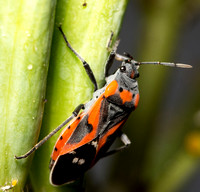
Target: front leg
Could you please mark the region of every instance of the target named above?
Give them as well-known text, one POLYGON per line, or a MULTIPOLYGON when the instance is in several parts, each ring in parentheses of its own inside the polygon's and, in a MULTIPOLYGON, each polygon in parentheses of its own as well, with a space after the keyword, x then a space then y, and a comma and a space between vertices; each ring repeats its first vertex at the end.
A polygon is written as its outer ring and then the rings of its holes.
POLYGON ((83 68, 84 67, 86 72, 94 86, 94 90, 95 92, 98 88, 96 80, 93 72, 88 63, 75 51, 69 43, 60 25, 59 27, 58 27, 66 43, 66 44, 71 51, 78 57, 83 64, 83 68))
POLYGON ((108 71, 112 65, 114 61, 115 57, 116 59, 116 54, 117 48, 119 44, 119 42, 121 41, 117 40, 112 48, 111 47, 113 35, 113 32, 111 32, 111 35, 107 46, 107 50, 110 51, 110 54, 106 62, 105 67, 105 77, 108 77, 108 71))

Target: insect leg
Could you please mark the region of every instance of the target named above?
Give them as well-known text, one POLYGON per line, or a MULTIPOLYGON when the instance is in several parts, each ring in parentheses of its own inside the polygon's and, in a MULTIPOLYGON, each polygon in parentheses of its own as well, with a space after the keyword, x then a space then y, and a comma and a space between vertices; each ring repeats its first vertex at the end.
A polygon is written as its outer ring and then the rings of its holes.
POLYGON ((108 43, 107 48, 109 52, 110 50, 110 54, 106 62, 105 69, 105 77, 108 77, 108 70, 109 70, 111 66, 114 61, 114 59, 119 60, 117 61, 122 61, 126 60, 133 59, 131 55, 127 53, 124 54, 126 55, 121 55, 116 52, 120 41, 119 39, 116 41, 112 49, 111 46, 113 35, 115 33, 111 32, 111 36, 108 43))
POLYGON ((92 82, 94 86, 94 90, 95 92, 98 88, 96 80, 94 76, 94 74, 88 63, 75 51, 69 43, 60 25, 59 27, 58 27, 66 43, 69 48, 80 60, 83 64, 83 68, 84 67, 87 74, 92 82))
POLYGON ((24 155, 18 156, 15 155, 15 159, 22 159, 27 157, 31 154, 41 146, 50 138, 56 133, 65 125, 69 122, 75 117, 77 116, 81 109, 84 109, 84 104, 81 104, 77 106, 73 112, 72 115, 56 128, 40 141, 32 148, 26 153, 24 155))
POLYGON ((121 141, 125 144, 122 146, 112 150, 105 153, 102 157, 106 157, 116 153, 117 152, 121 151, 127 148, 131 143, 131 142, 127 135, 122 132, 121 133, 120 137, 121 141))
POLYGON ((114 34, 111 30, 111 35, 107 46, 107 50, 110 51, 110 54, 106 62, 105 67, 105 71, 104 69, 105 73, 105 77, 108 77, 108 71, 113 63, 116 56, 117 47, 118 47, 120 41, 118 40, 120 39, 117 40, 112 48, 111 47, 112 39, 114 34))

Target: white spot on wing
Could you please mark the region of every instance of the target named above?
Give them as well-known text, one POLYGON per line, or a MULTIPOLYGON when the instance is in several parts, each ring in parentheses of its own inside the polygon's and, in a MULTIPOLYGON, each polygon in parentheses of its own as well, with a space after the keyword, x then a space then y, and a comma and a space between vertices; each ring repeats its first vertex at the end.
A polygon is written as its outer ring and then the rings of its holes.
POLYGON ((92 141, 91 144, 92 145, 96 148, 97 148, 97 141, 92 141))
POLYGON ((72 160, 72 163, 77 163, 79 159, 76 157, 72 160))
POLYGON ((81 165, 85 163, 85 159, 79 159, 78 164, 81 165))

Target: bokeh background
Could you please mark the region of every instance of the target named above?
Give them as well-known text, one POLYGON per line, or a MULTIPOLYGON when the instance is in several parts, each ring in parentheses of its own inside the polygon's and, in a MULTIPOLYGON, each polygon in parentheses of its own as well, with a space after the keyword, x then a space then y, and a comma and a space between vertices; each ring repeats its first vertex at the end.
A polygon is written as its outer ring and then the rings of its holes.
MULTIPOLYGON (((85 183, 87 191, 122 192, 145 192, 149 191, 154 192, 200 192, 200 163, 199 159, 200 153, 200 74, 200 1, 182 0, 130 0, 123 21, 121 31, 119 37, 121 40, 118 53, 129 52, 136 60, 143 61, 164 61, 186 63, 192 65, 193 69, 186 69, 172 68, 160 66, 142 66, 140 69, 139 87, 140 91, 140 102, 138 108, 134 111, 125 125, 123 130, 128 135, 132 142, 131 146, 127 150, 102 160, 86 174, 86 181, 85 183)), ((110 73, 116 70, 120 63, 115 63, 110 73)), ((115 147, 120 145, 121 143, 116 142, 115 147)))

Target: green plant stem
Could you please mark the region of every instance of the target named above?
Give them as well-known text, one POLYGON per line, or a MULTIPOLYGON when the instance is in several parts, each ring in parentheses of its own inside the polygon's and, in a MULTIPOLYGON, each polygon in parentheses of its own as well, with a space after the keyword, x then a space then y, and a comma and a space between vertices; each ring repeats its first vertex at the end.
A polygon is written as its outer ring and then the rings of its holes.
POLYGON ((42 1, 39 0, 29 1, 22 0, 22 1, 9 0, 0 2, 0 19, 1 23, 0 30, 0 120, 0 187, 9 184, 9 186, 14 178, 18 181, 14 190, 22 192, 30 164, 30 159, 26 159, 18 161, 13 157, 16 155, 23 155, 37 140, 43 112, 46 86, 46 81, 48 66, 51 39, 53 27, 55 5, 55 1, 46 0, 42 1))
MULTIPOLYGON (((47 95, 47 103, 45 107, 45 112, 40 139, 42 138, 55 128, 69 116, 78 104, 86 102, 92 97, 93 85, 90 81, 80 61, 67 47, 57 27, 58 25, 62 24, 63 30, 72 46, 90 65, 97 80, 99 86, 102 86, 104 82, 104 65, 108 55, 107 45, 112 30, 114 33, 114 40, 118 34, 123 15, 127 4, 127 0, 106 0, 98 1, 88 0, 86 1, 87 5, 83 6, 84 1, 76 0, 62 0, 58 2, 56 13, 56 23, 54 33, 50 64, 50 68, 48 76, 47 95)), ((31 173, 32 184, 35 191, 67 191, 76 190, 75 188, 63 187, 54 187, 49 184, 49 173, 48 164, 52 150, 59 133, 58 133, 36 152, 31 173)))

